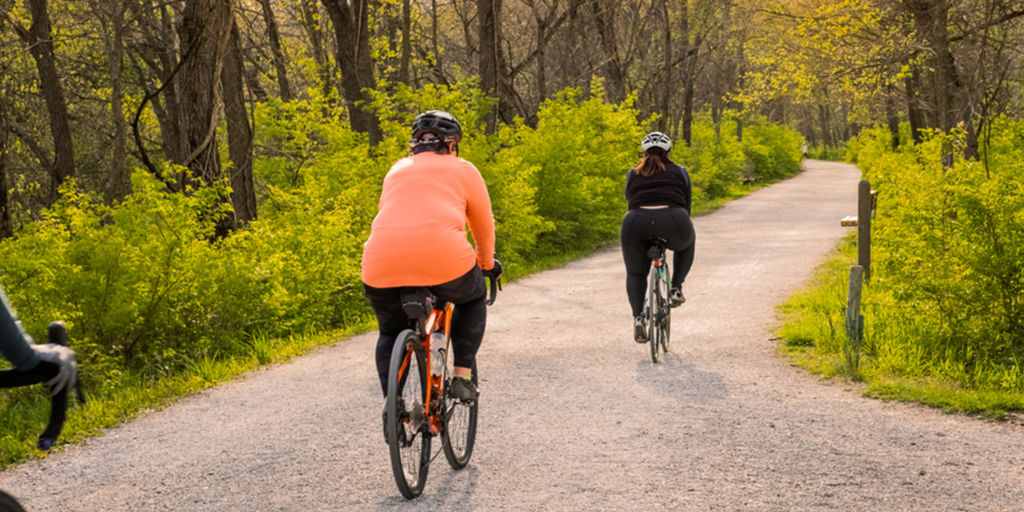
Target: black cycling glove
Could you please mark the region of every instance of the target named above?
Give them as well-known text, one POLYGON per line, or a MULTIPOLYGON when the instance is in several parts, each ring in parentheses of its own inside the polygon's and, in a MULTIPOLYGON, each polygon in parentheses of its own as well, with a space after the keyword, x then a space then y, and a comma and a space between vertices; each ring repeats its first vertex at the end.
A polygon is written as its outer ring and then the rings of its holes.
POLYGON ((483 270, 485 277, 490 277, 497 278, 501 276, 503 271, 501 262, 496 258, 494 258, 494 264, 492 268, 488 270, 483 270))

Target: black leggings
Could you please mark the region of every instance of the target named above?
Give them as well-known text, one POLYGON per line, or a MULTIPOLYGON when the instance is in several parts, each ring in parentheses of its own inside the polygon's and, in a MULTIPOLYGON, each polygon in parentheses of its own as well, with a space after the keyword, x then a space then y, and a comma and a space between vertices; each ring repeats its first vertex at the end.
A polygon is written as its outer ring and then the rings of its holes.
MULTIPOLYGON (((452 321, 452 341, 455 366, 470 368, 474 366, 476 354, 482 342, 486 321, 486 287, 483 274, 479 267, 474 266, 471 270, 462 276, 446 283, 427 287, 440 301, 452 301, 456 306, 452 321)), ((387 380, 391 355, 397 336, 405 329, 410 327, 410 321, 402 308, 400 297, 403 287, 383 288, 374 288, 364 283, 365 294, 374 310, 379 324, 379 336, 376 348, 376 363, 383 394, 387 395, 387 380)))
POLYGON ((672 280, 672 287, 679 287, 684 281, 693 263, 695 234, 692 222, 685 208, 672 207, 671 208, 651 209, 636 208, 629 210, 623 218, 620 237, 622 252, 627 274, 626 289, 633 316, 641 315, 645 295, 647 290, 647 282, 651 261, 647 254, 650 239, 661 237, 667 241, 667 248, 673 251, 672 280))

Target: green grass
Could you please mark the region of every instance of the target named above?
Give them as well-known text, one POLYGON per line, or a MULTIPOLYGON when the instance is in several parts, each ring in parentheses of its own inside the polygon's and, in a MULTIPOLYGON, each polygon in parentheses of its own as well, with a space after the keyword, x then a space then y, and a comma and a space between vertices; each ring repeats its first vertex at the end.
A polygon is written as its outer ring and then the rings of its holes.
POLYGON ((998 381, 1001 369, 993 365, 979 365, 970 372, 963 370, 966 364, 947 361, 935 363, 920 355, 926 351, 915 340, 923 336, 912 319, 904 319, 902 324, 892 324, 900 320, 888 317, 889 326, 873 329, 872 320, 880 321, 872 316, 871 301, 890 300, 883 290, 866 285, 864 291, 866 339, 855 364, 844 352, 849 350, 843 326, 844 311, 849 267, 856 263, 855 234, 851 233, 840 242, 837 248, 816 270, 808 287, 795 293, 778 308, 783 323, 777 331, 781 340, 779 351, 796 365, 824 378, 863 382, 863 395, 879 399, 918 403, 952 412, 992 418, 1003 418, 1012 411, 1024 411, 1024 394, 1012 389, 974 389, 948 376, 958 374, 950 367, 958 367, 960 374, 970 374, 970 381, 989 383, 998 381))
MULTIPOLYGON (((306 335, 296 335, 283 339, 271 339, 257 337, 249 343, 249 352, 241 356, 228 357, 212 354, 191 362, 182 373, 154 378, 145 378, 137 375, 116 372, 109 376, 100 388, 86 388, 87 404, 72 405, 58 446, 54 450, 59 450, 61 445, 78 442, 98 433, 104 429, 136 418, 150 411, 161 409, 182 398, 237 377, 262 365, 281 362, 308 352, 314 347, 335 343, 348 336, 372 329, 375 325, 373 320, 365 319, 347 328, 306 335)), ((35 448, 36 438, 45 425, 49 408, 49 397, 40 385, 25 389, 12 390, 0 395, 0 431, 5 432, 0 438, 0 469, 28 459, 48 455, 35 448)))

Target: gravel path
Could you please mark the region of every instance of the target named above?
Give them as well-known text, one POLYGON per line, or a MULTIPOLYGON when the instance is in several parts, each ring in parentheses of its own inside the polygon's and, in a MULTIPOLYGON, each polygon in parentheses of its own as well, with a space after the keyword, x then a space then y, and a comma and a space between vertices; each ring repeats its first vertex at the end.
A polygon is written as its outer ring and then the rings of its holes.
POLYGON ((464 471, 452 472, 441 455, 432 466, 423 496, 409 503, 400 497, 393 482, 379 420, 381 403, 372 361, 375 333, 360 335, 285 364, 263 369, 41 460, 0 473, 0 486, 20 498, 30 512, 93 511, 564 510, 1024 510, 1024 446, 1021 426, 948 415, 923 407, 864 399, 847 386, 820 382, 776 355, 774 306, 800 287, 844 232, 838 219, 855 213, 857 170, 849 165, 808 161, 807 172, 696 219, 697 259, 685 290, 689 301, 673 313, 673 351, 663 364, 651 365, 647 347, 633 344, 620 253, 614 248, 509 285, 493 307, 479 364, 483 376, 480 431, 472 461, 464 471))

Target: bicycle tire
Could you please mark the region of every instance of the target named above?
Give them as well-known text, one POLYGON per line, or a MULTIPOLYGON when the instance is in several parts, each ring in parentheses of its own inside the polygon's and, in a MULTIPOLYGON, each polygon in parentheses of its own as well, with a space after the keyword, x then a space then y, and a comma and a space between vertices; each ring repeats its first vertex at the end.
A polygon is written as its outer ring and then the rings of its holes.
POLYGON ((25 509, 10 495, 0 489, 0 512, 25 512, 25 509))
MULTIPOLYGON (((467 465, 471 457, 475 441, 478 414, 479 398, 467 404, 446 396, 444 401, 442 440, 442 447, 449 465, 454 469, 462 469, 467 465)), ((472 379, 475 384, 479 384, 477 367, 474 362, 472 369, 472 379)), ((453 358, 448 350, 445 358, 450 362, 453 358)), ((446 382, 446 395, 448 387, 446 382)))
POLYGON ((386 409, 389 451, 393 475, 400 493, 407 499, 412 499, 420 495, 424 486, 429 468, 431 437, 428 433, 429 425, 424 413, 426 400, 428 371, 425 365, 425 354, 419 345, 419 339, 414 331, 408 329, 399 334, 393 349, 389 369, 386 409), (404 373, 401 368, 406 365, 404 373))
POLYGON ((657 267, 652 267, 649 274, 648 293, 647 323, 648 329, 648 342, 653 363, 659 363, 659 346, 660 342, 658 338, 661 331, 659 327, 662 304, 660 300, 660 293, 658 289, 660 285, 659 275, 659 271, 657 267))
POLYGON ((671 289, 670 284, 670 272, 666 266, 661 273, 662 292, 661 297, 663 306, 661 310, 663 312, 662 325, 662 336, 660 342, 663 354, 667 354, 670 350, 671 316, 672 311, 669 294, 671 289))

